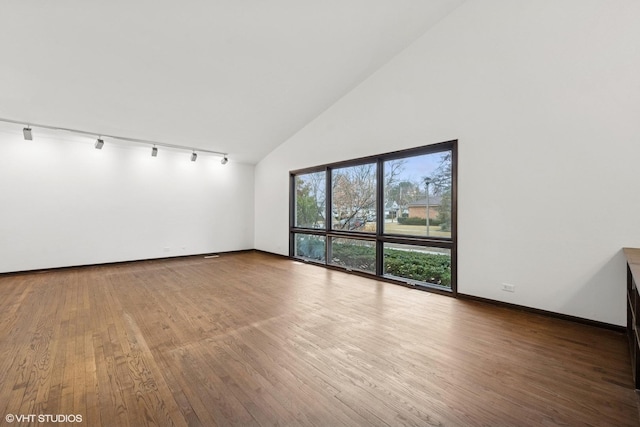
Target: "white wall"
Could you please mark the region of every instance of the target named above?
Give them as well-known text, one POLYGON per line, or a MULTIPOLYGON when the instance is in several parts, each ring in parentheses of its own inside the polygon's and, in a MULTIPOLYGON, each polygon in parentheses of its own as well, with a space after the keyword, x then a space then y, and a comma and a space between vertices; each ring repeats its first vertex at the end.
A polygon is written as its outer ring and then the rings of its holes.
POLYGON ((0 272, 5 272, 143 259, 246 249, 253 248, 254 180, 254 166, 229 163, 223 167, 219 158, 200 155, 195 163, 189 161, 189 152, 170 151, 161 147, 157 159, 150 156, 150 147, 119 144, 106 140, 103 150, 93 149, 94 140, 61 133, 47 133, 34 129, 34 141, 23 141, 21 126, 1 125, 0 133, 0 272))
POLYGON ((537 0, 533 1, 489 0, 467 2, 387 65, 260 162, 256 168, 256 248, 282 254, 287 254, 288 222, 288 170, 459 138, 459 292, 619 325, 626 324, 622 246, 640 246, 640 2, 632 0, 537 0), (515 294, 499 290, 502 282, 516 285, 515 294))

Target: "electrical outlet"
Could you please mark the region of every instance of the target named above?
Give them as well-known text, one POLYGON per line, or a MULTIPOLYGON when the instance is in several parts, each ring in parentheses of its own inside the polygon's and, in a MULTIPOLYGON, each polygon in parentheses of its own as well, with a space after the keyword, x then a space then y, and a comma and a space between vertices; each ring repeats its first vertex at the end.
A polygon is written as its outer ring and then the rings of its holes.
POLYGON ((510 292, 515 292, 515 285, 511 284, 503 283, 501 288, 503 291, 510 292))

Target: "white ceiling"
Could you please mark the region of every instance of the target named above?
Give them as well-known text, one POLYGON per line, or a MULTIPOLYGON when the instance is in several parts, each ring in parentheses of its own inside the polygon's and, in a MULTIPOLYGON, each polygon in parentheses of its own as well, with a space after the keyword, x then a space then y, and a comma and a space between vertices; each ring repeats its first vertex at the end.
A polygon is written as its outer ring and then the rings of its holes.
POLYGON ((28 122, 157 141, 230 153, 231 160, 255 163, 299 130, 461 4, 464 0, 336 0, 311 1, 293 0, 106 1, 36 0, 31 1, 7 0, 0 5, 0 117, 28 122))

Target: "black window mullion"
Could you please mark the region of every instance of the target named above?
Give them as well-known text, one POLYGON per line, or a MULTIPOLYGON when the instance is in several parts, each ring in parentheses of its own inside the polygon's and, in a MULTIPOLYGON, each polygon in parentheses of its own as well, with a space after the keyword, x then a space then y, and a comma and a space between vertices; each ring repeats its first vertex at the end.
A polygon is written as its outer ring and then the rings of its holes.
POLYGON ((457 143, 453 143, 451 147, 452 157, 452 173, 451 218, 451 240, 452 246, 451 250, 452 262, 451 266, 452 270, 452 292, 454 297, 457 297, 457 235, 458 231, 457 216, 458 207, 457 203, 458 197, 458 160, 457 143))
POLYGON ((383 244, 380 238, 383 234, 385 218, 384 182, 384 169, 383 171, 384 160, 380 157, 377 162, 376 205, 376 276, 383 276, 383 244))
POLYGON ((328 234, 331 230, 333 221, 332 206, 333 202, 332 200, 333 196, 332 191, 332 170, 330 167, 326 167, 325 170, 325 205, 325 237, 326 235, 325 244, 325 265, 328 265, 330 260, 332 256, 331 243, 331 239, 328 234))
POLYGON ((289 183, 290 188, 289 207, 289 226, 290 230, 289 247, 289 255, 294 257, 295 253, 295 233, 294 235, 293 230, 295 223, 295 205, 296 201, 295 200, 296 196, 295 191, 295 174, 291 173, 289 183))

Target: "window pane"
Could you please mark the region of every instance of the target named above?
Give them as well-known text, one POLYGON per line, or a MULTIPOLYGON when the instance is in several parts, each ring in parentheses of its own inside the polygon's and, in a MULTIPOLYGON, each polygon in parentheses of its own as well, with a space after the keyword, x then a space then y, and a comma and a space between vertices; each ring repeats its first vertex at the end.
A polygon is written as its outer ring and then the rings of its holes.
POLYGON ((303 234, 295 234, 294 256, 307 259, 325 262, 325 244, 326 238, 322 236, 303 234))
POLYGON ((334 169, 332 173, 332 229, 337 230, 376 232, 376 164, 365 164, 356 166, 334 169))
POLYGON ((384 246, 383 267, 384 275, 386 276, 411 280, 451 288, 451 251, 445 248, 427 247, 408 245, 385 243, 384 246))
POLYGON ((389 234, 451 238, 452 163, 451 151, 384 161, 384 172, 385 180, 384 184, 385 210, 384 233, 389 234))
POLYGON ((365 271, 375 274, 375 265, 376 253, 375 242, 355 239, 335 238, 331 238, 331 264, 341 266, 350 269, 365 271))
POLYGON ((304 228, 325 228, 325 204, 326 172, 321 172, 298 175, 295 176, 295 219, 294 226, 304 228))

